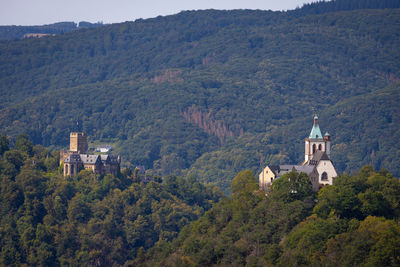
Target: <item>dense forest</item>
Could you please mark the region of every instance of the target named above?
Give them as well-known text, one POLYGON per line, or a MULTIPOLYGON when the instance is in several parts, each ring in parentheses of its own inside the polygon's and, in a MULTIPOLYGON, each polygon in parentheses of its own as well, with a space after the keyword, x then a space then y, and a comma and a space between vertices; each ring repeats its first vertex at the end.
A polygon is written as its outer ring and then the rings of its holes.
POLYGON ((19 39, 24 38, 26 34, 62 34, 73 31, 79 29, 89 28, 93 28, 103 26, 101 22, 96 23, 92 23, 84 21, 82 21, 77 24, 73 22, 60 22, 52 24, 36 26, 18 26, 14 25, 10 26, 0 26, 0 40, 6 40, 19 39))
POLYGON ((314 14, 321 14, 330 12, 343 11, 362 9, 373 9, 396 8, 400 8, 400 2, 396 0, 382 0, 378 1, 372 0, 373 1, 367 0, 339 0, 327 1, 321 0, 323 1, 318 1, 311 3, 305 3, 302 7, 290 12, 295 13, 299 16, 314 14))
POLYGON ((165 178, 155 177, 144 179, 137 172, 126 169, 116 177, 110 175, 98 176, 87 170, 81 171, 78 176, 72 179, 63 177, 57 151, 52 152, 40 145, 33 146, 26 134, 18 136, 14 147, 10 149, 6 136, 0 136, 0 266, 7 266, 111 266, 127 264, 135 260, 136 256, 143 256, 147 250, 157 243, 171 241, 179 232, 181 228, 199 217, 221 198, 222 194, 219 190, 203 186, 193 178, 185 178, 170 176, 165 178))
POLYGON ((386 171, 375 172, 371 166, 365 166, 357 174, 350 176, 345 174, 337 178, 332 186, 326 186, 315 195, 312 191, 311 183, 306 175, 293 172, 285 175, 274 182, 271 191, 268 195, 257 191, 257 180, 251 171, 242 171, 236 176, 231 185, 233 196, 218 203, 201 218, 185 227, 174 241, 158 244, 144 257, 136 260, 144 266, 324 266, 400 266, 400 227, 399 223, 400 209, 400 182, 386 171))
POLYGON ((295 10, 284 12, 244 10, 219 11, 215 10, 185 11, 175 15, 109 25, 85 23, 59 23, 41 26, 0 26, 0 50, 0 266, 400 266, 400 179, 400 96, 400 5, 398 0, 338 0, 308 4, 295 10), (339 174, 333 184, 313 193, 310 179, 303 173, 291 172, 274 181, 268 192, 259 191, 257 174, 265 164, 298 163, 304 159, 304 139, 311 131, 313 114, 318 112, 321 130, 332 135, 332 159, 339 174), (76 177, 64 177, 59 150, 68 146, 70 130, 87 132, 91 149, 100 144, 110 144, 123 158, 121 171, 116 175, 96 175, 88 170, 81 170, 76 177), (33 31, 57 34, 43 38, 20 39, 26 31, 33 31), (144 174, 134 167, 141 164, 148 170, 144 174))
POLYGON ((353 1, 347 8, 337 7, 342 1, 316 3, 293 11, 283 12, 242 10, 222 11, 213 10, 185 11, 175 15, 80 30, 40 39, 0 41, 0 130, 14 144, 16 136, 23 133, 28 134, 33 143, 45 146, 52 150, 67 147, 70 130, 79 130, 87 133, 92 147, 96 144, 111 144, 116 154, 121 154, 124 167, 143 165, 151 175, 191 175, 204 182, 217 185, 229 195, 232 178, 242 169, 252 169, 257 173, 265 164, 297 163, 303 160, 304 139, 310 132, 314 112, 319 113, 321 129, 332 136, 332 159, 339 173, 354 173, 367 163, 378 169, 386 168, 396 176, 400 175, 399 159, 400 115, 400 11, 395 4, 399 1, 353 1))
POLYGON ((241 171, 233 180, 231 185, 232 197, 222 197, 222 192, 215 188, 205 186, 192 177, 144 177, 137 170, 123 169, 117 176, 107 175, 96 175, 87 170, 81 170, 76 178, 63 177, 57 151, 52 152, 40 145, 33 146, 27 135, 17 136, 14 146, 10 147, 8 139, 0 134, 0 266, 63 266, 67 265, 82 266, 264 266, 398 266, 400 247, 400 182, 385 170, 375 171, 369 164, 353 175, 344 174, 336 178, 333 185, 324 186, 318 193, 313 192, 310 180, 304 173, 291 172, 276 180, 267 194, 258 190, 258 182, 252 170, 241 171))

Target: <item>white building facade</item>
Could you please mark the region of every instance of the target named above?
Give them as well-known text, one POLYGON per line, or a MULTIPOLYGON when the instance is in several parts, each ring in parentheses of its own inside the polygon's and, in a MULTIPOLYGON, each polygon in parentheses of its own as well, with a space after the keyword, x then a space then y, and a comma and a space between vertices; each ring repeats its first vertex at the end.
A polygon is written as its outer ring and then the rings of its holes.
POLYGON ((291 171, 304 172, 308 175, 312 183, 313 189, 314 191, 318 191, 322 187, 326 185, 331 185, 337 176, 336 170, 330 158, 331 150, 331 138, 327 131, 323 137, 318 122, 318 117, 314 116, 314 123, 309 136, 305 140, 305 150, 304 161, 298 165, 292 165, 266 166, 259 175, 259 185, 261 190, 268 190, 273 181, 280 177, 284 174, 291 171))

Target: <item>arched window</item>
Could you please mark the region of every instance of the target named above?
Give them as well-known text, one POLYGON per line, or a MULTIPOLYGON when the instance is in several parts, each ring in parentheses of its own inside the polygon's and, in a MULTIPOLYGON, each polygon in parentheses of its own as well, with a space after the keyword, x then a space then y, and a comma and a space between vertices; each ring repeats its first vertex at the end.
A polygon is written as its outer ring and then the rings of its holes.
POLYGON ((316 149, 316 145, 314 143, 313 145, 313 153, 315 153, 316 149))
POLYGON ((320 144, 319 143, 318 150, 322 150, 322 145, 320 144))
POLYGON ((65 164, 65 175, 69 175, 69 165, 67 164, 65 164))
POLYGON ((328 180, 328 176, 326 172, 323 172, 321 176, 321 180, 323 181, 327 181, 328 180))
POLYGON ((70 169, 70 174, 71 176, 74 175, 74 165, 71 164, 70 169))

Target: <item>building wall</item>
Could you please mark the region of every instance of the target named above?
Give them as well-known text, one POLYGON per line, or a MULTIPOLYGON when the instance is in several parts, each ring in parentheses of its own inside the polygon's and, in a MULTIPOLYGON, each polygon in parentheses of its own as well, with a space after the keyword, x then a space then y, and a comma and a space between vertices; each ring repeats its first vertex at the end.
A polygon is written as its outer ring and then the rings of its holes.
POLYGON ((315 192, 319 190, 319 175, 317 170, 315 168, 312 173, 308 175, 310 180, 311 180, 313 192, 314 190, 315 192))
POLYGON ((329 157, 330 157, 331 146, 331 142, 329 141, 325 141, 326 152, 329 157))
POLYGON ((87 154, 87 138, 85 133, 77 132, 70 132, 70 151, 63 151, 65 150, 60 151, 60 165, 64 162, 64 176, 76 176, 82 167, 92 171, 96 174, 109 174, 118 175, 120 168, 120 164, 116 163, 109 164, 108 162, 103 163, 100 159, 95 163, 86 164, 82 165, 82 162, 78 164, 79 163, 65 163, 65 159, 72 154, 87 154))
POLYGON ((77 175, 80 170, 81 165, 74 163, 64 163, 64 178, 65 176, 69 176, 73 177, 77 175))
POLYGON ((316 168, 318 172, 319 176, 319 183, 325 185, 329 184, 330 185, 334 184, 333 183, 333 178, 337 177, 337 173, 331 161, 329 160, 321 160, 317 166, 316 168), (322 177, 324 172, 328 173, 327 174, 327 180, 322 180, 322 177))
POLYGON ((83 154, 87 152, 87 138, 85 134, 86 133, 76 132, 71 132, 70 135, 70 151, 82 153, 83 154))
POLYGON ((70 154, 70 152, 63 149, 61 150, 60 151, 60 160, 59 164, 61 165, 64 161, 70 154))
POLYGON ((305 162, 307 162, 310 158, 310 143, 308 138, 306 138, 305 143, 305 162))
POLYGON ((326 144, 325 140, 321 139, 310 139, 306 138, 305 143, 305 162, 308 162, 312 157, 314 153, 313 146, 314 144, 315 146, 315 152, 319 150, 319 146, 321 145, 321 151, 326 151, 326 144))
POLYGON ((271 186, 272 181, 275 179, 275 175, 267 165, 259 175, 259 185, 260 189, 265 190, 270 184, 271 186))

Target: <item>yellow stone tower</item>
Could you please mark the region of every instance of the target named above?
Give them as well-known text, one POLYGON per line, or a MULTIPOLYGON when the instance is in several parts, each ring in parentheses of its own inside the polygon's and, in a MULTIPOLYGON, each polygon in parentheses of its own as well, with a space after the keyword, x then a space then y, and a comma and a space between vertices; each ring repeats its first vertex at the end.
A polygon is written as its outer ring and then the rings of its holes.
POLYGON ((70 135, 70 147, 69 151, 72 152, 76 152, 80 154, 85 154, 87 151, 87 137, 85 133, 81 132, 71 132, 70 135))

